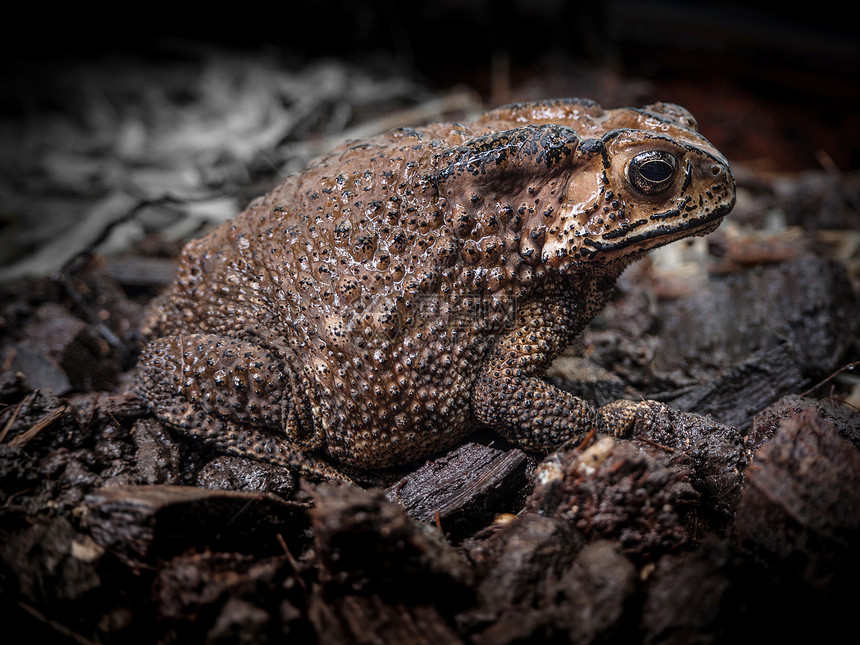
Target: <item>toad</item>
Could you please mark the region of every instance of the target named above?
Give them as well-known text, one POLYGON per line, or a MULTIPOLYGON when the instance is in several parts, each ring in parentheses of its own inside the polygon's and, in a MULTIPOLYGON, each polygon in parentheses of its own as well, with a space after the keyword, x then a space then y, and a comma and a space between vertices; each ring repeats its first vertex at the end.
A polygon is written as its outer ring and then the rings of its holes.
POLYGON ((339 478, 401 466, 451 448, 483 424, 527 451, 541 455, 582 438, 589 430, 623 436, 652 403, 619 400, 599 408, 553 386, 542 378, 552 360, 604 305, 621 270, 657 246, 715 230, 735 203, 735 184, 725 158, 699 133, 693 115, 675 104, 605 110, 590 100, 564 99, 511 105, 490 111, 471 122, 398 129, 366 140, 346 142, 253 203, 241 214, 183 248, 175 282, 149 306, 142 330, 147 342, 139 359, 138 390, 160 420, 225 451, 292 466, 314 478, 339 478))

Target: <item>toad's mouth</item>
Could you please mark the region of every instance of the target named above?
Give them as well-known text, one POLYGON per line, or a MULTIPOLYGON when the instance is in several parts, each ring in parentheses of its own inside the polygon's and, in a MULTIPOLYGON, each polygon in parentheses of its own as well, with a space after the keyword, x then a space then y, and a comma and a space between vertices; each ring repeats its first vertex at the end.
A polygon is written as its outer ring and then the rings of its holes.
POLYGON ((590 257, 607 254, 617 255, 619 251, 637 252, 650 249, 667 244, 679 238, 704 235, 712 232, 718 228, 722 220, 732 209, 734 205, 733 201, 716 208, 705 216, 679 222, 676 218, 680 216, 679 211, 669 211, 627 224, 603 235, 600 239, 580 238, 580 242, 583 246, 580 252, 590 257), (634 232, 638 227, 646 227, 640 232, 634 232), (665 222, 661 225, 654 225, 658 222, 665 222))

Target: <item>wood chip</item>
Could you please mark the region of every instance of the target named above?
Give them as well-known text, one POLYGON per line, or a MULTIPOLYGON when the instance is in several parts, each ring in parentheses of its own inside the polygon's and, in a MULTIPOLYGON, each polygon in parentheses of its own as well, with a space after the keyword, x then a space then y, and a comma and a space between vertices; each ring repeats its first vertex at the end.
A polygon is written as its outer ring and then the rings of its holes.
POLYGON ((403 505, 411 517, 425 523, 438 522, 445 533, 456 540, 490 523, 496 514, 517 511, 529 485, 530 460, 521 450, 503 451, 475 443, 467 443, 443 457, 428 463, 387 489, 386 498, 403 505))

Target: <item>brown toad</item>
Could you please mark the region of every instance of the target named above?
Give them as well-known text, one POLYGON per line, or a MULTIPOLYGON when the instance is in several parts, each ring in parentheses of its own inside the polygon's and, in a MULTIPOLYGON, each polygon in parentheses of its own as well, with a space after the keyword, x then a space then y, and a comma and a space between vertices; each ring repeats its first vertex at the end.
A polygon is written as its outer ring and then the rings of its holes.
POLYGON ((680 238, 712 232, 735 203, 735 185, 725 158, 697 132, 694 118, 672 103, 606 111, 591 101, 568 99, 512 105, 490 111, 474 122, 399 129, 364 141, 345 143, 249 206, 245 212, 184 249, 175 283, 150 307, 143 329, 148 342, 140 360, 139 391, 164 422, 228 451, 296 466, 308 474, 325 477, 402 465, 455 445, 482 423, 530 451, 548 451, 591 430, 623 434, 641 404, 620 401, 598 409, 541 379, 550 362, 601 308, 621 271, 648 250, 680 238))

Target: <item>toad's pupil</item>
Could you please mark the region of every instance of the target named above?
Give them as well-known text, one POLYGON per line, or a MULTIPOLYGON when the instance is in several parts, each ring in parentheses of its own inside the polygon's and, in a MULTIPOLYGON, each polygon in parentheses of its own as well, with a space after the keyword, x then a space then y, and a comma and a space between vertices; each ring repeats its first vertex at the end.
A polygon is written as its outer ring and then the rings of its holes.
POLYGON ((674 177, 677 166, 677 162, 674 156, 662 151, 647 151, 637 155, 632 159, 628 168, 628 179, 639 191, 647 195, 654 195, 662 192, 669 188, 674 177))
POLYGON ((640 172, 644 179, 654 182, 661 182, 671 177, 673 170, 672 166, 667 162, 660 160, 646 162, 646 163, 640 167, 640 172))

